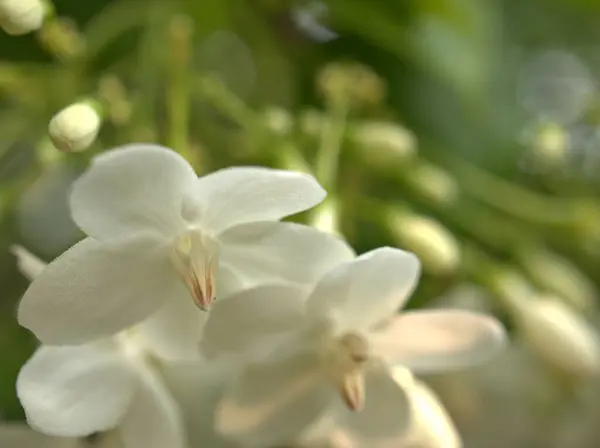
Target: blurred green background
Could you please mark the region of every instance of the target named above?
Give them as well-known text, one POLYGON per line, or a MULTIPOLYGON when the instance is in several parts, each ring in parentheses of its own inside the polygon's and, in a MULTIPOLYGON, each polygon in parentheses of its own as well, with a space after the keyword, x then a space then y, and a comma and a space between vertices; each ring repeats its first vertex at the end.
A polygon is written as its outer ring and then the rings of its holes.
POLYGON ((360 253, 383 244, 414 250, 424 262, 423 280, 410 306, 459 306, 495 313, 514 334, 514 344, 497 362, 471 372, 429 379, 458 425, 467 447, 599 447, 600 397, 597 294, 600 241, 600 3, 593 0, 424 0, 418 1, 362 0, 297 1, 277 0, 55 0, 54 11, 40 31, 19 37, 0 33, 0 275, 3 292, 0 315, 0 416, 11 421, 24 417, 14 391, 15 374, 36 346, 33 338, 16 324, 15 307, 28 282, 18 272, 10 247, 17 242, 48 261, 82 237, 69 217, 66 199, 70 184, 96 152, 130 142, 159 142, 182 152, 201 173, 236 164, 256 164, 312 171, 327 188, 331 197, 321 208, 299 219, 343 234, 360 253), (48 123, 58 111, 77 101, 94 99, 103 121, 97 138, 86 151, 70 152, 57 150, 48 136, 48 123), (560 318, 544 318, 548 336, 532 338, 528 319, 515 310, 516 295, 534 301, 543 296, 561 302, 575 333, 561 333, 560 318), (575 345, 565 349, 575 360, 552 351, 552 346, 571 339, 575 345), (576 341, 582 331, 588 339, 578 359, 576 341))

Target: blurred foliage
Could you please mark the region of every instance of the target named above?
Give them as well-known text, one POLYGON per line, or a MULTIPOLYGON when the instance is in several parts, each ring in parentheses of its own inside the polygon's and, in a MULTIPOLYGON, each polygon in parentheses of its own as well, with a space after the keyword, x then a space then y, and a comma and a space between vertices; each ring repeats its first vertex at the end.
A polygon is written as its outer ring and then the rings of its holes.
MULTIPOLYGON (((129 142, 159 142, 182 152, 201 173, 235 164, 259 164, 312 171, 332 194, 330 203, 299 219, 316 223, 324 214, 360 253, 382 244, 414 249, 424 261, 424 278, 410 307, 429 305, 456 285, 467 282, 480 285, 494 298, 485 303, 511 326, 496 280, 497 272, 515 271, 537 290, 553 293, 594 320, 597 312, 598 264, 600 253, 600 97, 596 88, 599 65, 596 48, 600 3, 590 0, 566 1, 435 0, 395 2, 384 0, 274 1, 114 0, 54 1, 54 14, 39 32, 17 38, 0 34, 0 271, 4 292, 0 346, 4 359, 0 373, 0 409, 8 420, 23 417, 14 393, 15 374, 36 344, 15 322, 14 307, 26 284, 17 272, 8 247, 18 241, 49 261, 81 237, 69 219, 66 198, 70 182, 96 152, 129 142), (66 153, 54 149, 47 135, 48 122, 57 111, 84 97, 100 102, 104 122, 100 134, 88 152, 66 153), (535 65, 539 55, 549 51, 555 55, 535 65)), ((524 441, 503 446, 538 446, 524 441)))

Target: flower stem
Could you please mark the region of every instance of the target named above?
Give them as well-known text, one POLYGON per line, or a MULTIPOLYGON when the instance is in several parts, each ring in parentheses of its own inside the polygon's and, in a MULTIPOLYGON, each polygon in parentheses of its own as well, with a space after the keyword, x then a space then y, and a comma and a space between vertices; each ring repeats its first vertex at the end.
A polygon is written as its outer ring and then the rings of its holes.
POLYGON ((326 190, 333 191, 336 185, 339 159, 347 118, 349 107, 348 100, 341 99, 330 104, 331 119, 326 121, 322 127, 321 144, 316 164, 316 177, 326 190))
POLYGON ((194 165, 196 157, 190 153, 188 138, 188 130, 190 114, 190 70, 191 38, 193 31, 192 21, 186 16, 174 16, 170 22, 168 31, 169 45, 168 69, 167 103, 168 118, 167 143, 170 147, 183 155, 194 165))

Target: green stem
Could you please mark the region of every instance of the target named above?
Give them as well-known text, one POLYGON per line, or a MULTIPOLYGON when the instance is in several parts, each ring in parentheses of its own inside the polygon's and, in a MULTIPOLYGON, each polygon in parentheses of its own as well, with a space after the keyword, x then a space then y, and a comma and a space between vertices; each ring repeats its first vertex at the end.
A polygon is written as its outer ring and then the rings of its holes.
POLYGON ((316 177, 326 190, 334 190, 336 185, 339 159, 340 152, 344 135, 349 107, 348 101, 338 101, 330 106, 331 120, 326 121, 322 127, 321 144, 316 164, 316 177))
POLYGON ((167 98, 168 121, 167 140, 168 146, 182 154, 193 163, 195 158, 190 153, 188 142, 188 130, 190 118, 190 70, 191 38, 193 32, 192 23, 188 17, 176 16, 171 19, 168 31, 169 45, 167 98))

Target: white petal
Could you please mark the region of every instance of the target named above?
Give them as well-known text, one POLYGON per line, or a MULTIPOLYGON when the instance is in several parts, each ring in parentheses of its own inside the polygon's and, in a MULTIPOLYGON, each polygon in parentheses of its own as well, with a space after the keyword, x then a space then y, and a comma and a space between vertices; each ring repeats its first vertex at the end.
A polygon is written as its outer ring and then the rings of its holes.
POLYGON ((18 316, 20 324, 30 330, 43 342, 49 344, 77 344, 113 334, 142 320, 160 307, 165 299, 183 299, 171 296, 178 290, 179 282, 162 248, 155 245, 149 240, 141 238, 124 242, 118 246, 107 247, 89 238, 78 243, 55 260, 34 280, 26 292, 19 306, 18 316))
POLYGON ((148 230, 170 235, 184 224, 181 213, 184 193, 197 179, 193 169, 186 160, 170 149, 155 145, 145 144, 136 144, 121 147, 105 152, 94 158, 90 167, 74 184, 70 200, 73 219, 86 234, 98 239, 110 239, 126 237, 141 231, 148 230))
POLYGON ((0 423, 0 447, 5 448, 80 448, 81 443, 79 439, 75 438, 67 438, 51 436, 37 432, 25 424, 21 423, 0 423))
POLYGON ((189 201, 196 203, 194 207, 203 210, 199 217, 203 227, 217 233, 239 224, 261 221, 279 220, 284 217, 309 209, 322 201, 326 195, 325 191, 312 176, 298 172, 279 170, 262 167, 233 167, 217 171, 200 178, 193 189, 189 191, 189 201))
POLYGON ((47 265, 47 263, 43 261, 21 246, 17 245, 13 245, 10 249, 17 259, 17 265, 20 272, 30 281, 39 275, 40 275, 47 265))
POLYGON ((236 352, 243 353, 265 344, 269 339, 299 325, 303 317, 305 299, 307 294, 304 290, 290 285, 264 285, 240 292, 215 303, 212 309, 204 332, 202 344, 205 353, 212 355, 227 352, 236 352))
POLYGON ((181 361, 198 359, 200 355, 200 342, 203 329, 210 313, 200 311, 191 299, 185 301, 185 290, 176 297, 170 297, 161 309, 136 327, 143 345, 156 356, 167 361, 181 361))
POLYGON ((354 253, 347 243, 336 237, 311 227, 292 223, 270 222, 262 222, 237 226, 224 233, 220 238, 222 244, 221 259, 229 266, 249 285, 254 285, 280 281, 295 283, 304 287, 311 288, 323 275, 334 267, 353 258, 354 253))
POLYGON ((215 411, 224 391, 225 386, 235 373, 239 363, 238 359, 232 358, 222 359, 218 361, 183 363, 170 363, 164 366, 163 371, 165 380, 182 411, 189 440, 189 447, 232 448, 239 448, 238 444, 226 440, 215 432, 215 411))
POLYGON ((47 434, 72 437, 89 435, 95 432, 105 431, 117 425, 127 409, 134 391, 135 379, 129 367, 111 343, 89 344, 76 347, 59 347, 41 346, 23 367, 17 379, 17 393, 26 413, 28 423, 34 428, 47 434))
POLYGON ((348 412, 344 418, 343 425, 351 435, 365 441, 364 446, 368 446, 388 440, 393 440, 407 434, 411 421, 411 415, 409 398, 406 392, 394 379, 391 372, 382 366, 378 366, 367 371, 365 381, 365 406, 360 412, 348 412))
POLYGON ((429 310, 427 311, 413 311, 404 313, 394 319, 374 337, 378 352, 384 355, 390 362, 403 365, 418 372, 430 372, 467 367, 484 361, 495 353, 505 343, 505 331, 496 319, 475 313, 458 310, 429 310))
POLYGON ((307 313, 312 316, 331 315, 336 317, 342 330, 347 329, 367 328, 387 318, 401 307, 409 297, 416 285, 420 272, 419 260, 411 253, 391 248, 380 248, 364 254, 353 260, 335 268, 320 281, 307 301, 307 313))
POLYGON ((318 355, 314 352, 303 351, 290 346, 262 362, 246 366, 226 391, 217 411, 216 428, 218 432, 231 439, 252 446, 276 446, 293 440, 322 416, 338 398, 335 394, 335 389, 323 374, 318 355))
POLYGON ((158 375, 149 368, 138 370, 138 376, 139 386, 129 408, 120 425, 120 430, 124 448, 187 448, 187 442, 180 410, 167 388, 158 375))

